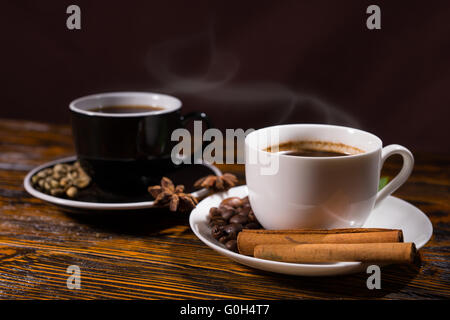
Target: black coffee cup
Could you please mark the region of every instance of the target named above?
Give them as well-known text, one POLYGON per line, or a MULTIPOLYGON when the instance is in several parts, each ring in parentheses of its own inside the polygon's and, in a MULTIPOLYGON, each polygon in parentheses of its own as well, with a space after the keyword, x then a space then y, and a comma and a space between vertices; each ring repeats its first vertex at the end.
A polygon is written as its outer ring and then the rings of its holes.
POLYGON ((157 93, 141 92, 114 92, 86 96, 75 100, 70 103, 72 129, 76 153, 81 165, 99 186, 106 189, 121 192, 145 192, 148 185, 155 183, 167 172, 176 168, 171 159, 171 150, 178 141, 171 141, 171 134, 176 129, 185 127, 188 120, 208 120, 204 113, 197 112, 182 116, 180 111, 182 104, 180 100, 171 96, 157 93), (111 106, 120 107, 121 112, 109 112, 111 106))

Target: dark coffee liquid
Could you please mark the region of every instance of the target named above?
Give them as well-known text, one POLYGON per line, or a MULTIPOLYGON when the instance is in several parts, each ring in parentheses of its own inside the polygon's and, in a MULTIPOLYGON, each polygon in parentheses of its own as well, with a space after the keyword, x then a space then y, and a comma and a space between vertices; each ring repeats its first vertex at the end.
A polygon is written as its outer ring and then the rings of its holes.
POLYGON ((339 157, 346 156, 363 153, 363 151, 355 147, 350 146, 339 143, 330 142, 322 141, 290 141, 278 145, 274 147, 273 146, 266 149, 264 151, 272 152, 276 152, 280 154, 292 156, 307 157, 339 157))
POLYGON ((331 151, 327 151, 308 149, 301 149, 303 150, 282 151, 280 154, 292 156, 311 157, 333 157, 346 156, 351 154, 331 151))
POLYGON ((109 106, 103 106, 91 109, 89 111, 101 113, 111 113, 115 114, 126 113, 141 113, 155 111, 163 110, 165 108, 155 106, 139 105, 113 105, 109 106))

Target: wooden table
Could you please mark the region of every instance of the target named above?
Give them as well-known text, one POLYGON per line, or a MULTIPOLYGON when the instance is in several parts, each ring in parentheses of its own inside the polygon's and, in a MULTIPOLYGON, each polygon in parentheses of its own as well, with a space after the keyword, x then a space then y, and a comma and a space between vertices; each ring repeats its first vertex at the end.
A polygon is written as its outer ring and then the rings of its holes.
MULTIPOLYGON (((433 223, 434 236, 420 252, 421 261, 414 265, 391 266, 382 268, 382 290, 368 290, 366 286, 367 274, 319 278, 296 277, 263 272, 236 263, 208 248, 189 230, 188 217, 172 215, 165 219, 159 219, 145 214, 135 215, 108 214, 72 215, 27 194, 22 185, 23 178, 30 169, 45 162, 74 154, 69 127, 24 121, 0 120, 0 299, 188 299, 350 299, 366 298, 395 299, 425 299, 450 298, 450 263, 449 258, 450 236, 450 204, 449 199, 450 181, 450 156, 416 155, 415 169, 410 179, 395 195, 417 206, 427 214, 433 223), (69 275, 65 272, 70 265, 78 265, 81 270, 81 290, 69 290, 65 284, 69 275)), ((398 162, 389 160, 382 174, 394 175, 399 166, 398 162)), ((223 166, 221 170, 236 172, 243 182, 243 166, 223 166)))

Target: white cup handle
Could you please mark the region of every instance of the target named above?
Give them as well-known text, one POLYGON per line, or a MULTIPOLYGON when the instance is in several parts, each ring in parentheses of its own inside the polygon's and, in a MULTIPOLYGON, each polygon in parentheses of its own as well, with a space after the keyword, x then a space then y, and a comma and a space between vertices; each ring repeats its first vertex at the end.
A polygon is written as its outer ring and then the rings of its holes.
POLYGON ((397 154, 401 155, 403 159, 403 164, 402 168, 395 178, 388 183, 382 190, 377 193, 376 199, 374 207, 377 207, 386 197, 390 195, 399 188, 402 184, 406 182, 412 171, 414 163, 414 158, 411 152, 406 148, 400 145, 394 144, 386 146, 382 149, 381 160, 381 169, 386 159, 392 155, 397 154))

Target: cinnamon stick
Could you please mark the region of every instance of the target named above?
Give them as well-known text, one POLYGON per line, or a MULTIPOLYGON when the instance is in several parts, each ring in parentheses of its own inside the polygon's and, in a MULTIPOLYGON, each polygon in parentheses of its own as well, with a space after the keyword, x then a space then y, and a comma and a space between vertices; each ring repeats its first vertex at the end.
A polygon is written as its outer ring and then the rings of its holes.
POLYGON ((416 249, 414 243, 391 243, 341 244, 325 244, 307 244, 257 245, 254 250, 254 256, 258 258, 295 263, 322 263, 350 261, 373 262, 406 263, 412 263, 416 253, 416 249))
POLYGON ((245 229, 240 232, 237 239, 238 249, 241 254, 253 256, 255 246, 269 244, 297 244, 320 243, 376 243, 399 242, 403 242, 403 234, 401 230, 395 229, 365 228, 350 228, 348 229, 318 230, 297 229, 295 230, 257 230, 245 229))

